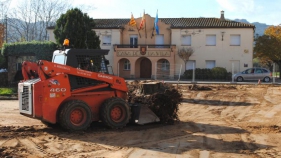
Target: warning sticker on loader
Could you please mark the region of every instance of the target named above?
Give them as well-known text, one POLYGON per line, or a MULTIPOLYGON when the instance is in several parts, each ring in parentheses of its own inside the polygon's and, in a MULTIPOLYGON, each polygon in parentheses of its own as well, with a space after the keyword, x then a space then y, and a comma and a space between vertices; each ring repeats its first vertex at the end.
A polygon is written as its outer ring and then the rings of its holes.
POLYGON ((50 93, 50 98, 55 98, 56 97, 56 93, 50 93))
POLYGON ((99 79, 100 78, 113 79, 113 77, 109 76, 110 75, 98 74, 99 79))
POLYGON ((59 81, 54 79, 51 79, 48 81, 54 85, 60 85, 59 81))

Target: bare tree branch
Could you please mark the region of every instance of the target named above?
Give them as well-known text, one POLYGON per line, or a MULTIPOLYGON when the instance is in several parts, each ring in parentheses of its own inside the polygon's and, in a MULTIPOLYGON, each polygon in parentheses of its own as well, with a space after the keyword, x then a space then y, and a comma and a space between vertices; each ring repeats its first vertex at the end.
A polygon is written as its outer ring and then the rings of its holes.
POLYGON ((8 16, 8 42, 22 41, 25 40, 25 41, 40 40, 38 41, 48 40, 47 32, 46 27, 55 25, 55 21, 60 17, 60 15, 70 8, 71 8, 71 3, 66 0, 21 0, 15 8, 11 9, 8 16))
POLYGON ((194 52, 193 48, 192 47, 188 47, 186 48, 184 47, 178 50, 178 56, 184 61, 185 65, 184 68, 185 66, 185 71, 186 69, 186 64, 190 57, 194 52))

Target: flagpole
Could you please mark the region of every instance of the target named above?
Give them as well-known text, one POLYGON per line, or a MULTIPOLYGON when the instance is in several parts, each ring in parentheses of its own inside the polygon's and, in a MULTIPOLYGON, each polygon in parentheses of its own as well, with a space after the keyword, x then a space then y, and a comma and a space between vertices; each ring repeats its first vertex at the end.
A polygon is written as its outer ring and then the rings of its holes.
POLYGON ((139 30, 137 26, 137 25, 136 23, 136 28, 138 31, 138 33, 141 39, 141 36, 139 30))
POLYGON ((129 23, 130 26, 135 26, 138 32, 140 39, 141 37, 141 36, 137 26, 137 24, 133 16, 132 11, 131 14, 131 19, 129 23))
POLYGON ((137 22, 136 24, 136 28, 138 32, 140 39, 141 37, 139 30, 137 26, 137 22))
POLYGON ((154 24, 151 36, 151 40, 154 34, 153 33, 155 28, 155 24, 154 24))
MULTIPOLYGON (((145 37, 147 38, 146 23, 146 17, 145 20, 145 37)), ((145 9, 144 11, 144 17, 145 15, 145 9)))

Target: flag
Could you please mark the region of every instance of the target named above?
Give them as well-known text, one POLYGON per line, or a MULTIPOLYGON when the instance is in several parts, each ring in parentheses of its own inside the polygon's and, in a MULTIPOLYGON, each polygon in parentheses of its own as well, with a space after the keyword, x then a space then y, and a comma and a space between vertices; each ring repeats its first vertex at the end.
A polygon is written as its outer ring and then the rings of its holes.
POLYGON ((158 20, 158 9, 157 12, 156 17, 154 22, 155 28, 157 35, 159 35, 159 31, 158 20))
POLYGON ((143 29, 145 21, 145 13, 144 11, 143 15, 140 25, 139 30, 143 29))
POLYGON ((129 25, 132 26, 136 26, 136 22, 133 16, 133 14, 131 14, 131 18, 129 22, 129 25))

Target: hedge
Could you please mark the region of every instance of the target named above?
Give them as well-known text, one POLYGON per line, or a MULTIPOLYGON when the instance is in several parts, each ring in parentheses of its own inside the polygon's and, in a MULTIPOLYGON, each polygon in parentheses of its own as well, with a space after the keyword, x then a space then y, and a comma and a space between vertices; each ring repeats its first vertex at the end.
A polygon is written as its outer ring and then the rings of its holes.
MULTIPOLYGON (((203 68, 205 69, 196 68, 195 71, 195 79, 198 80, 231 80, 231 73, 226 70, 225 68, 219 67, 215 67, 211 69, 203 68)), ((194 70, 186 70, 183 75, 182 78, 185 79, 192 79, 193 71, 194 70)))
POLYGON ((3 44, 2 50, 1 54, 4 56, 24 56, 35 55, 37 59, 50 60, 51 60, 52 55, 53 51, 57 49, 57 44, 53 42, 49 41, 43 41, 45 42, 37 41, 32 41, 30 42, 25 42, 7 43, 3 44))

